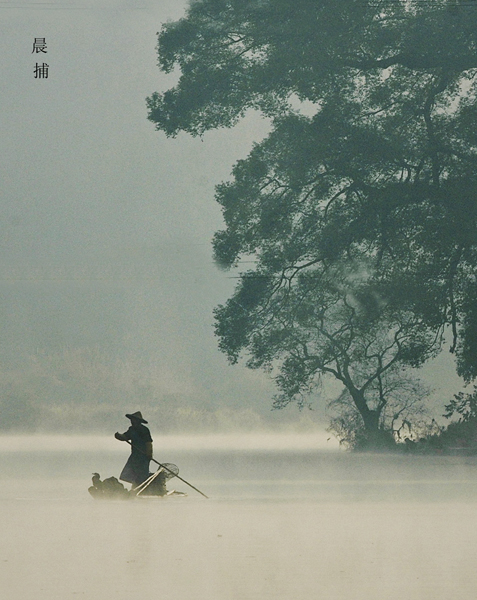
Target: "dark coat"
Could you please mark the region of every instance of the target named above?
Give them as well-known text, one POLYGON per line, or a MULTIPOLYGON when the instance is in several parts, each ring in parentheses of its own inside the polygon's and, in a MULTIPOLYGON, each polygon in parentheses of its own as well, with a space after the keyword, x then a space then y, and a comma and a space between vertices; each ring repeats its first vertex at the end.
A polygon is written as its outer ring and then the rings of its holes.
POLYGON ((146 480, 149 476, 149 468, 150 458, 148 455, 150 451, 150 444, 153 442, 149 429, 142 424, 138 424, 130 427, 124 434, 120 434, 122 439, 130 441, 132 445, 130 456, 120 475, 121 480, 131 483, 136 486, 146 480))

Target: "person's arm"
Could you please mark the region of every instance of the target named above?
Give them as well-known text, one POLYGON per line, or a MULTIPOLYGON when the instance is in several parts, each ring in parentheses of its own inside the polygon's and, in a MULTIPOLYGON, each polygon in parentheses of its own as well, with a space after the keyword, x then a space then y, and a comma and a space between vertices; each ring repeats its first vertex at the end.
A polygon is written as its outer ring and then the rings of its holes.
POLYGON ((122 434, 118 432, 117 431, 114 435, 114 436, 117 440, 124 441, 128 441, 129 439, 128 432, 126 432, 122 434))
POLYGON ((153 455, 153 446, 152 442, 148 442, 146 443, 145 452, 146 454, 149 459, 152 459, 153 455))

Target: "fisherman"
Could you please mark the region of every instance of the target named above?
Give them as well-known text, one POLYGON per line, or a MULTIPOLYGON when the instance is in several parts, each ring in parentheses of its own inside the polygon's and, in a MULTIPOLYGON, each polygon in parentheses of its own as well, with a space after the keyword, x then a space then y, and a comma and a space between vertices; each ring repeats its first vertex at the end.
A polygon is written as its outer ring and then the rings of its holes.
POLYGON ((118 432, 115 433, 115 438, 121 441, 129 441, 131 444, 131 454, 120 475, 121 480, 132 484, 132 490, 145 481, 149 476, 149 464, 153 454, 152 438, 149 429, 143 425, 148 423, 142 416, 141 411, 124 415, 131 421, 131 425, 127 431, 122 434, 118 432))

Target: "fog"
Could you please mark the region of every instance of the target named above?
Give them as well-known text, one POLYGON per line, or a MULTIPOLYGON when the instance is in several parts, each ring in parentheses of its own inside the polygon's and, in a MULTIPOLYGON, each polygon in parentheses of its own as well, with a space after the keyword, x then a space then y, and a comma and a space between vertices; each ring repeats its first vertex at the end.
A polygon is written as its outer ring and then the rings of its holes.
POLYGON ((456 456, 373 456, 352 454, 325 448, 323 439, 281 437, 247 438, 164 437, 155 447, 158 458, 179 464, 181 476, 209 496, 207 500, 178 480, 170 480, 167 488, 187 492, 188 496, 115 501, 93 500, 87 491, 91 471, 99 471, 103 477, 118 473, 127 456, 127 445, 102 437, 4 437, 0 447, 0 523, 3 543, 0 552, 0 581, 10 597, 26 600, 62 599, 77 596, 90 600, 128 599, 133 595, 154 595, 172 598, 227 600, 338 598, 352 597, 361 600, 470 598, 475 588, 475 542, 476 459, 456 456))
POLYGON ((143 3, 140 7, 125 2, 26 4, 16 10, 11 6, 0 7, 6 51, 0 122, 3 154, 0 212, 3 225, 0 240, 1 367, 3 430, 112 429, 118 416, 137 407, 157 410, 164 427, 175 428, 180 421, 201 424, 219 429, 222 421, 234 423, 234 412, 253 411, 256 421, 268 417, 273 388, 266 377, 249 372, 242 366, 232 371, 216 348, 212 323, 212 308, 229 296, 236 281, 213 265, 210 241, 222 218, 213 200, 214 185, 228 176, 234 160, 247 153, 254 138, 264 134, 268 126, 253 116, 233 134, 219 132, 199 141, 183 136, 169 141, 146 120, 145 96, 168 83, 156 67, 156 32, 164 21, 180 17, 186 2, 143 3), (46 37, 47 53, 40 56, 49 64, 49 79, 34 80, 32 42, 38 36, 46 37), (215 415, 217 408, 229 407, 231 416, 215 415))

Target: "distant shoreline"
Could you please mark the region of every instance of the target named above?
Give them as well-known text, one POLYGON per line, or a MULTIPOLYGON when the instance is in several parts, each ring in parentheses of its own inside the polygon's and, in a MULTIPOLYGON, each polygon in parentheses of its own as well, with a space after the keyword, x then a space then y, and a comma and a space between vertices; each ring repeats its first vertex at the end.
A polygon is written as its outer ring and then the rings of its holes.
MULTIPOLYGON (((285 451, 294 450, 339 450, 339 444, 336 439, 323 432, 311 433, 293 433, 255 432, 253 433, 194 434, 175 434, 155 435, 157 446, 162 449, 175 450, 234 450, 238 451, 255 450, 281 450, 285 451)), ((113 436, 95 435, 61 434, 8 434, 0 436, 0 452, 43 451, 99 451, 124 453, 125 445, 115 440, 113 436)))

